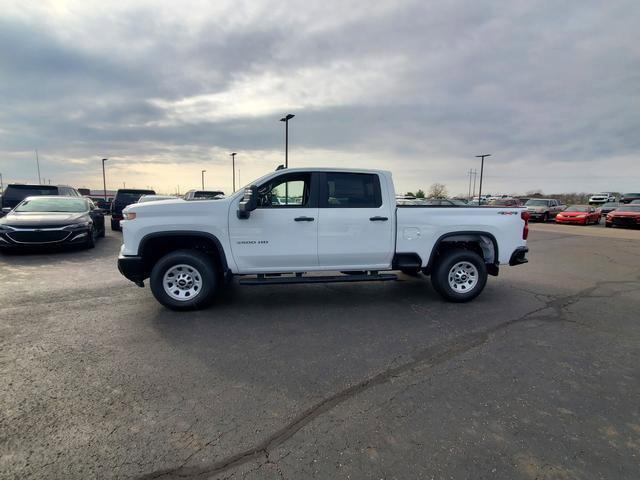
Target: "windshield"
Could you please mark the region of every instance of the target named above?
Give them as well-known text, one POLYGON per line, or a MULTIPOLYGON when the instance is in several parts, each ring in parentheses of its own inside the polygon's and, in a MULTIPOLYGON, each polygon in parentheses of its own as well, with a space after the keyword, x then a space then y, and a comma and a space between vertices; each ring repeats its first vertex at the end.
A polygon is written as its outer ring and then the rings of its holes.
POLYGON ((623 196, 626 197, 640 197, 640 193, 624 193, 623 196))
POLYGON ((635 205, 637 206, 628 206, 620 207, 615 210, 617 212, 636 212, 640 213, 640 205, 635 205))
POLYGON ((528 206, 548 206, 548 200, 531 199, 527 201, 525 205, 528 206))
POLYGON ((570 212, 589 212, 589 207, 580 205, 569 205, 565 210, 565 211, 570 212))
POLYGON ((61 197, 59 198, 31 198, 25 200, 15 208, 15 212, 55 212, 78 213, 87 211, 88 209, 87 201, 85 199, 75 198, 67 198, 61 197))

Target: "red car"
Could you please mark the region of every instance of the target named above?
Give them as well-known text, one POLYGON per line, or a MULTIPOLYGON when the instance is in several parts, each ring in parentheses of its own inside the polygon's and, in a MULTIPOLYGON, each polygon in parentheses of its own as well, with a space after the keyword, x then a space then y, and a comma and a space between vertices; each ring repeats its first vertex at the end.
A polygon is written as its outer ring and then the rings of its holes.
POLYGON ((578 224, 587 225, 591 223, 598 224, 600 220, 600 212, 595 207, 587 205, 571 205, 555 216, 555 222, 561 224, 578 224))
POLYGON ((632 227, 640 227, 640 205, 635 204, 631 205, 622 205, 606 215, 605 227, 619 226, 632 227))

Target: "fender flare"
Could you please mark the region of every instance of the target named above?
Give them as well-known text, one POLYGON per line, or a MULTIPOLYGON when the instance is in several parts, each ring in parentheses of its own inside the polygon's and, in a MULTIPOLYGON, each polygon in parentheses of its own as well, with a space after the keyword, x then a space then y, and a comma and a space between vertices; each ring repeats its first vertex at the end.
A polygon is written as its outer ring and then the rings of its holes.
POLYGON ((481 242, 481 247, 487 259, 486 253, 489 253, 493 256, 492 261, 484 261, 489 265, 493 265, 497 267, 499 264, 499 252, 497 240, 493 234, 485 231, 457 231, 455 232, 449 232, 440 236, 434 245, 431 251, 428 262, 424 269, 426 272, 430 272, 433 266, 433 264, 435 253, 440 245, 449 241, 457 241, 455 240, 466 241, 483 240, 483 237, 491 243, 492 251, 487 252, 484 245, 481 242), (474 238, 464 238, 466 237, 476 237, 474 238))
POLYGON ((142 257, 147 242, 153 239, 165 237, 186 236, 203 238, 212 241, 216 247, 221 263, 224 272, 228 272, 229 268, 224 249, 219 239, 214 235, 207 232, 186 230, 172 230, 168 231, 155 232, 145 235, 140 241, 138 247, 138 255, 142 257))

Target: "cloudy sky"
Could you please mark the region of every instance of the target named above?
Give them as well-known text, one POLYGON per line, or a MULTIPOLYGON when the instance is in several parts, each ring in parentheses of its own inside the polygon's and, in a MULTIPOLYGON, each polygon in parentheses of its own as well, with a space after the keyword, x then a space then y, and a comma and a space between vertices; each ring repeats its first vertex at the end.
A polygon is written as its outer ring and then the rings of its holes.
POLYGON ((292 166, 343 166, 391 169, 400 191, 426 188, 433 182, 444 182, 453 194, 467 192, 467 170, 480 167, 475 154, 492 153, 486 164, 485 192, 640 190, 640 5, 637 0, 407 1, 184 1, 11 1, 0 0, 0 171, 6 181, 37 181, 34 149, 38 149, 43 177, 55 182, 96 188, 102 185, 100 158, 107 157, 107 188, 149 185, 164 193, 198 187, 201 169, 206 169, 207 186, 231 190, 230 151, 238 152, 237 167, 243 184, 284 162, 284 130, 279 118, 289 111, 297 116, 290 122, 290 162, 292 166))

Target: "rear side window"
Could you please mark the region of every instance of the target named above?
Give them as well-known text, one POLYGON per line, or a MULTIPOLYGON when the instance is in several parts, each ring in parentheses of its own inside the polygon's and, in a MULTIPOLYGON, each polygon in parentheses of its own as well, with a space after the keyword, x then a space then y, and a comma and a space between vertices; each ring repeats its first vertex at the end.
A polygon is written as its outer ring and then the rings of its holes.
POLYGON ((382 199, 379 179, 378 175, 372 174, 348 173, 339 173, 326 173, 325 177, 323 197, 321 206, 327 208, 379 208, 382 204, 382 199))

